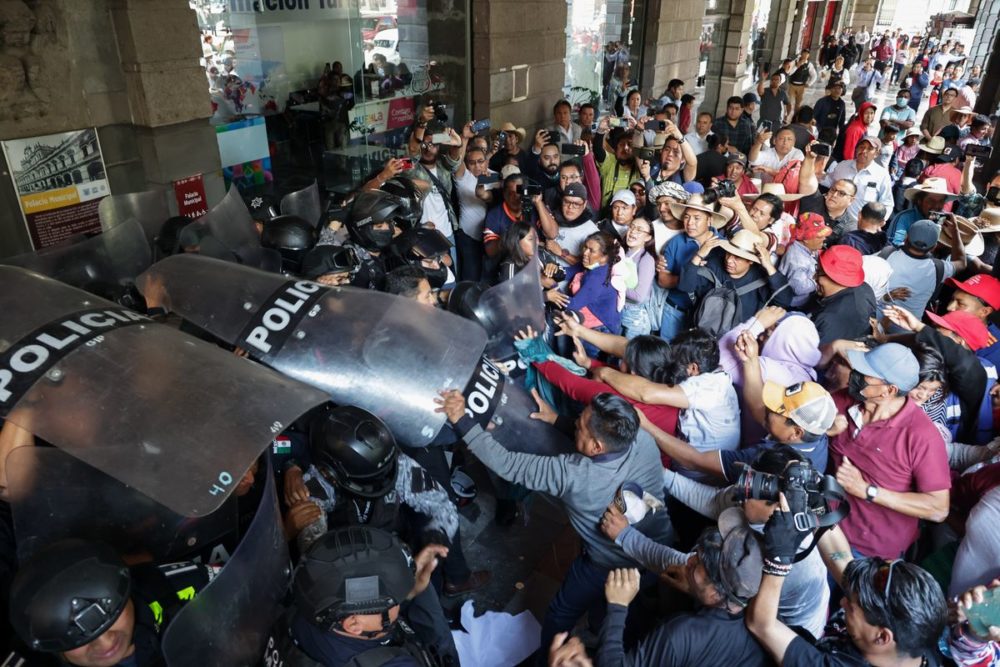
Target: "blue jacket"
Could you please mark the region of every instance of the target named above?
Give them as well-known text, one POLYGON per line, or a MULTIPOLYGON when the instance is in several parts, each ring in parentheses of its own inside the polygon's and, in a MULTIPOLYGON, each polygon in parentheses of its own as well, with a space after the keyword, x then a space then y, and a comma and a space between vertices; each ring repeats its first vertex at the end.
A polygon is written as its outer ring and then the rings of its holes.
POLYGON ((621 320, 618 308, 618 291, 609 284, 605 284, 610 266, 606 265, 590 270, 585 270, 580 264, 567 269, 567 280, 572 282, 577 274, 583 271, 580 288, 570 301, 567 308, 573 311, 581 311, 586 309, 604 325, 611 332, 617 334, 621 332, 621 320))

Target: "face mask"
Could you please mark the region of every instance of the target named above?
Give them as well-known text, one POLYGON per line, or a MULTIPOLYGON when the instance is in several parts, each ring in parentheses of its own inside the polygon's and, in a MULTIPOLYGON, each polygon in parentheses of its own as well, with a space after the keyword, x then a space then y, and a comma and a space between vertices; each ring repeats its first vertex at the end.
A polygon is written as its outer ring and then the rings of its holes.
POLYGON ((909 101, 905 98, 899 97, 896 100, 896 106, 902 108, 906 106, 908 102, 909 101))
POLYGON ((425 267, 421 267, 425 274, 432 289, 439 289, 445 284, 448 277, 448 268, 442 264, 436 269, 429 269, 425 267))
POLYGON ((859 402, 864 402, 868 400, 862 393, 868 386, 864 375, 855 370, 851 370, 848 382, 847 392, 849 396, 859 402))
POLYGON ((601 263, 595 263, 588 265, 584 264, 584 268, 588 270, 592 270, 597 268, 602 265, 599 264, 601 263))
POLYGON ((384 230, 369 229, 367 233, 375 247, 380 250, 389 245, 393 238, 393 233, 392 229, 384 230))

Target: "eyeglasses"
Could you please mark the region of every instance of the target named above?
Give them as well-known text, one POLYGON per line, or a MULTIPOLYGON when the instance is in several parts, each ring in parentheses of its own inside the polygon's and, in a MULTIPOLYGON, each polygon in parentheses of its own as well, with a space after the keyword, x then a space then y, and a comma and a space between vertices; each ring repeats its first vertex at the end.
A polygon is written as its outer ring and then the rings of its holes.
POLYGON ((563 205, 572 208, 581 208, 585 206, 585 202, 576 200, 563 199, 563 205))
POLYGON ((837 189, 833 189, 829 191, 829 194, 842 197, 848 197, 853 196, 848 192, 843 190, 837 189))
POLYGON ((653 234, 651 230, 641 226, 633 225, 628 225, 627 230, 629 232, 637 232, 649 235, 653 234))
POLYGON ((891 561, 884 561, 876 573, 874 580, 875 586, 882 589, 885 600, 888 601, 890 593, 890 589, 893 571, 893 569, 897 563, 901 562, 901 559, 895 559, 891 561))

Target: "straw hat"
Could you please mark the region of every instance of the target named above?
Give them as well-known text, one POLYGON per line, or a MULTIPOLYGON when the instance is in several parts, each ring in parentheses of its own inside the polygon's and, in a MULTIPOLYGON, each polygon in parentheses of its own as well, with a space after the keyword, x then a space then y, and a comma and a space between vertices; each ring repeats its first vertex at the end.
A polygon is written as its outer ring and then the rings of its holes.
POLYGON ((945 179, 937 177, 926 178, 924 182, 907 189, 904 193, 905 199, 912 202, 917 194, 924 193, 945 196, 947 201, 953 201, 959 197, 949 191, 945 179))
POLYGON ((920 150, 932 154, 940 154, 944 149, 946 145, 945 139, 939 136, 935 136, 927 140, 921 141, 918 145, 920 150))
POLYGON ((508 121, 501 125, 500 130, 509 133, 513 132, 519 136, 521 141, 525 140, 526 134, 526 130, 522 127, 517 127, 512 123, 508 121))
POLYGON ((993 233, 1000 232, 1000 208, 985 208, 978 217, 972 219, 971 222, 977 226, 980 233, 993 233))
POLYGON ((756 251, 756 247, 758 243, 758 237, 748 230, 741 229, 734 234, 730 240, 725 240, 720 243, 720 247, 730 254, 737 256, 755 263, 761 263, 756 251))
MULTIPOLYGON (((979 257, 985 252, 985 245, 984 240, 978 229, 978 227, 967 219, 956 215, 955 218, 965 249, 967 255, 973 257, 979 257)), ((947 228, 943 227, 939 239, 939 244, 951 249, 951 231, 947 228)))
POLYGON ((801 200, 805 195, 801 194, 787 194, 783 183, 768 183, 763 184, 759 194, 744 194, 743 199, 755 199, 761 195, 766 194, 771 194, 777 197, 783 202, 789 202, 801 200))
POLYGON ((710 214, 710 224, 714 227, 720 227, 726 224, 728 220, 726 216, 720 213, 715 211, 713 206, 704 203, 703 195, 692 195, 686 203, 670 203, 670 209, 673 217, 678 220, 682 220, 685 208, 704 212, 710 214))

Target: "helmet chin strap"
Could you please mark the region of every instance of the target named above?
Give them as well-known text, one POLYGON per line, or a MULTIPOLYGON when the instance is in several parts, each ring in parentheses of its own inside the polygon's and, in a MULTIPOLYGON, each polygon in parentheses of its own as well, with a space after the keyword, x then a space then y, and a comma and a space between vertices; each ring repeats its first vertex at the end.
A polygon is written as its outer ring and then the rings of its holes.
POLYGON ((367 639, 371 639, 384 634, 390 630, 393 624, 389 616, 389 610, 385 609, 381 614, 381 620, 382 626, 380 630, 376 631, 365 631, 360 634, 367 639))

